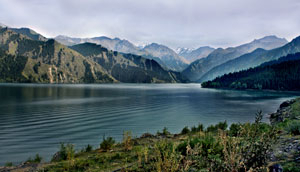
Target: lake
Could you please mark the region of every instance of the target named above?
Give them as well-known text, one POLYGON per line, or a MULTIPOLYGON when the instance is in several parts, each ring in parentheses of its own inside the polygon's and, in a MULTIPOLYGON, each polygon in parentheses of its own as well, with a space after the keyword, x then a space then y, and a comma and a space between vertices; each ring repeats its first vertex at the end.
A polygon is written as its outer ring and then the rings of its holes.
MULTIPOLYGON (((98 147, 104 135, 113 137, 117 140, 121 141, 123 131, 131 131, 135 137, 147 132, 154 133, 166 127, 173 133, 179 133, 184 126, 192 126, 202 122, 205 126, 226 120, 229 124, 235 122, 254 122, 255 114, 260 109, 266 115, 275 111, 283 101, 300 95, 299 93, 263 91, 240 91, 205 89, 198 84, 106 84, 96 85, 92 84, 70 85, 28 84, 0 84, 0 164, 2 165, 7 162, 19 163, 38 153, 46 160, 50 160, 53 154, 58 151, 61 142, 74 144, 77 150, 89 144, 98 147)), ((267 115, 263 118, 267 122, 267 115)))

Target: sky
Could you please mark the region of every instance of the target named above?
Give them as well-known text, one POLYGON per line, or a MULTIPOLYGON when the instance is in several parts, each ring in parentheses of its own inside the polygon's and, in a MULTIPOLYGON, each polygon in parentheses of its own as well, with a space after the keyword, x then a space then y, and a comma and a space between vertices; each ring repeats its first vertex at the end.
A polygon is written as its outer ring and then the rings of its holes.
POLYGON ((28 27, 47 37, 54 37, 58 35, 65 35, 73 37, 86 37, 107 36, 113 38, 118 37, 122 39, 126 39, 138 45, 146 44, 154 42, 166 45, 174 49, 178 47, 197 48, 201 46, 224 47, 236 46, 268 35, 275 35, 290 40, 300 35, 300 0, 0 0, 0 23, 4 24, 11 27, 28 27))

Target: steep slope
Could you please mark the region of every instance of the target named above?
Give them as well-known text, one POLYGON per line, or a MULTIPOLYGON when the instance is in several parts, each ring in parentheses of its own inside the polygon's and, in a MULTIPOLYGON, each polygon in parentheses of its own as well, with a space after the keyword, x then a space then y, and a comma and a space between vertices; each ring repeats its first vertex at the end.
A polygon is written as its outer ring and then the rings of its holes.
POLYGON ((124 54, 109 50, 99 45, 91 43, 84 43, 76 45, 70 47, 83 55, 89 59, 94 61, 103 66, 105 70, 115 78, 121 82, 134 83, 151 83, 156 82, 154 83, 173 82, 184 82, 187 81, 183 79, 180 74, 176 72, 172 72, 164 70, 156 61, 144 58, 143 57, 131 54, 124 54))
POLYGON ((257 40, 255 40, 249 43, 241 45, 237 47, 232 47, 225 49, 219 48, 215 50, 211 53, 205 58, 199 59, 192 63, 183 71, 183 75, 190 79, 192 81, 196 81, 200 79, 203 75, 214 67, 233 59, 234 59, 244 54, 249 53, 253 51, 258 48, 269 49, 277 48, 278 47, 282 46, 288 42, 284 39, 282 38, 278 38, 275 36, 268 36, 257 40))
POLYGON ((300 52, 300 37, 297 37, 289 43, 281 47, 274 49, 266 51, 260 49, 253 52, 229 61, 216 67, 212 69, 203 76, 198 82, 202 82, 213 79, 217 77, 227 73, 234 72, 246 69, 257 66, 265 62, 278 59, 280 57, 295 53, 300 52))
POLYGON ((196 60, 206 57, 212 52, 216 49, 213 48, 208 46, 203 46, 205 47, 200 47, 197 49, 188 51, 182 50, 178 52, 178 55, 183 57, 190 63, 196 60))
POLYGON ((17 78, 8 79, 4 78, 0 78, 2 82, 26 82, 49 83, 91 83, 112 82, 116 81, 114 78, 107 74, 99 64, 87 59, 75 51, 53 40, 43 41, 36 41, 22 34, 17 33, 7 28, 0 28, 0 48, 3 52, 2 61, 5 64, 1 65, 2 76, 8 76, 12 73, 16 73, 17 78), (17 68, 12 66, 21 65, 17 68))
POLYGON ((124 53, 129 53, 143 56, 144 57, 149 59, 153 59, 159 63, 162 66, 169 69, 177 71, 181 71, 186 67, 187 67, 186 61, 178 56, 174 51, 167 47, 162 45, 155 44, 151 44, 145 47, 140 48, 136 46, 127 40, 124 39, 122 40, 118 38, 111 39, 111 38, 106 37, 80 38, 75 38, 64 36, 58 36, 54 39, 61 43, 69 46, 82 43, 88 42, 97 44, 107 48, 107 49, 124 53), (160 52, 164 49, 164 53, 160 52), (154 46, 158 49, 153 48, 154 46))
POLYGON ((278 60, 273 61, 266 63, 261 66, 238 72, 227 74, 217 78, 212 81, 202 83, 202 87, 207 88, 220 88, 243 89, 266 89, 279 90, 300 91, 300 53, 297 53, 282 57, 278 60))
POLYGON ((41 41, 45 41, 49 40, 40 34, 31 29, 27 28, 7 28, 17 33, 19 33, 25 35, 30 38, 34 40, 41 41))
POLYGON ((155 43, 153 43, 144 47, 143 50, 150 53, 151 55, 155 57, 159 57, 169 69, 177 71, 181 71, 187 67, 188 66, 187 64, 188 62, 184 59, 178 56, 178 54, 171 49, 166 46, 155 43))

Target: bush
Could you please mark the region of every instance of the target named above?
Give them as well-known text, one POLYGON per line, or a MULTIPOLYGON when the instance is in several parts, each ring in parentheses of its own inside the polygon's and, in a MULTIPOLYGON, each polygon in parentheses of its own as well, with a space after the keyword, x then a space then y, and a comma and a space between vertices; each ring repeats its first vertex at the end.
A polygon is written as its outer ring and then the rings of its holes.
POLYGON ((73 159, 75 155, 75 151, 74 146, 73 144, 69 144, 69 142, 66 146, 63 142, 62 144, 61 142, 60 149, 57 153, 53 154, 55 155, 53 156, 51 161, 55 162, 64 160, 68 160, 73 159))
POLYGON ((194 132, 199 132, 204 130, 204 128, 203 124, 198 124, 197 128, 196 126, 194 126, 191 128, 191 132, 196 133, 194 132))
POLYGON ((13 165, 13 163, 11 162, 6 162, 5 165, 5 167, 12 167, 13 165))
POLYGON ((111 137, 107 137, 106 139, 104 135, 103 140, 100 145, 100 149, 105 150, 103 151, 107 151, 111 149, 115 143, 115 140, 111 137))
POLYGON ((229 135, 232 136, 237 137, 241 129, 241 124, 238 124, 235 123, 231 124, 231 125, 229 129, 229 135))
POLYGON ((42 161, 42 157, 38 154, 36 154, 33 160, 31 157, 25 162, 30 163, 40 163, 42 161))
POLYGON ((287 130, 290 134, 295 135, 300 135, 300 121, 293 121, 289 123, 287 127, 287 130))
POLYGON ((154 147, 153 157, 154 163, 151 164, 152 168, 154 168, 150 171, 165 172, 172 172, 179 171, 180 165, 180 161, 181 159, 180 154, 176 152, 174 143, 173 142, 161 141, 157 143, 156 143, 154 147))
POLYGON ((132 140, 132 136, 131 132, 127 131, 123 133, 123 141, 124 149, 127 151, 132 150, 133 144, 132 140))
POLYGON ((214 125, 210 125, 206 130, 207 132, 211 132, 215 133, 219 130, 226 130, 228 126, 227 122, 225 121, 223 122, 219 122, 218 124, 214 125))
POLYGON ((190 133, 190 131, 188 127, 186 126, 182 129, 181 134, 186 134, 190 133))
POLYGON ((166 136, 166 135, 170 135, 171 134, 165 126, 163 129, 163 130, 162 134, 166 136))
POLYGON ((88 144, 84 149, 84 152, 91 152, 93 149, 92 145, 88 144))

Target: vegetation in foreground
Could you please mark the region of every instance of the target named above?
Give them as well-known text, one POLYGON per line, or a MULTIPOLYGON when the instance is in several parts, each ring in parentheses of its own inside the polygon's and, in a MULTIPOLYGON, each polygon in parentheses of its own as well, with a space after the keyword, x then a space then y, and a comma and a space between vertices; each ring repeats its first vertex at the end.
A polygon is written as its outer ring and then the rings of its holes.
MULTIPOLYGON (((285 152, 286 146, 290 146, 291 140, 293 144, 300 139, 300 125, 299 118, 300 98, 288 106, 289 115, 276 122, 272 121, 272 125, 261 122, 262 118, 262 112, 256 113, 255 123, 235 123, 228 126, 226 121, 204 128, 202 124, 190 128, 185 126, 180 134, 171 134, 166 128, 154 135, 146 133, 139 138, 133 138, 131 132, 124 132, 122 143, 116 143, 114 139, 110 137, 104 137, 98 148, 96 149, 89 145, 83 149, 76 152, 73 144, 61 144, 60 150, 54 155, 51 162, 44 164, 40 171, 56 172, 63 171, 156 171, 160 172, 191 171, 216 171, 220 172, 263 171, 268 171, 270 167, 281 168, 285 171, 299 171, 300 167, 297 157, 300 157, 300 150, 285 152)), ((38 154, 34 159, 30 159, 27 163, 37 163, 42 161, 38 154)), ((295 144, 300 148, 300 141, 295 144)), ((13 166, 9 162, 6 166, 13 166)))

